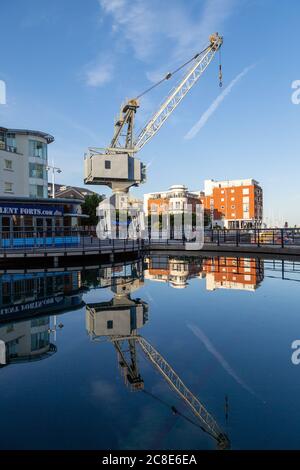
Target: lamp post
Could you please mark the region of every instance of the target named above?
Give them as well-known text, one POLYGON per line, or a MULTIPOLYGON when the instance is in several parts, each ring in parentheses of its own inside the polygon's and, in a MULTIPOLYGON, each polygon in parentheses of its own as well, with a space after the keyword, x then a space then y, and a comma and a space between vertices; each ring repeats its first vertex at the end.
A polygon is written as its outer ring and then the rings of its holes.
POLYGON ((59 168, 54 166, 53 162, 52 161, 52 165, 48 165, 47 164, 46 169, 49 173, 50 170, 52 173, 52 198, 55 198, 55 173, 60 173, 63 171, 59 168))

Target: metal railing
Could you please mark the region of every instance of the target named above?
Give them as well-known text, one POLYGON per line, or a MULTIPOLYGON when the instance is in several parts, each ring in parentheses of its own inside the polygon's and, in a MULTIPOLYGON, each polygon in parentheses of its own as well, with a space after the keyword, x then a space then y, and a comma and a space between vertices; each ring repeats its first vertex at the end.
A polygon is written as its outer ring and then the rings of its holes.
MULTIPOLYGON (((109 238, 103 239, 98 238, 95 228, 80 227, 76 228, 66 227, 59 227, 54 229, 48 229, 44 230, 39 228, 21 229, 10 231, 3 230, 0 234, 0 253, 12 252, 32 252, 52 250, 77 251, 85 252, 92 251, 102 252, 129 251, 133 251, 165 245, 176 246, 176 245, 185 246, 186 242, 191 242, 194 240, 188 240, 181 234, 171 238, 162 237, 158 232, 155 237, 131 239, 122 238, 110 239, 109 238)), ((280 248, 291 247, 300 247, 300 229, 279 228, 279 229, 204 229, 204 248, 210 245, 240 247, 247 247, 254 246, 258 247, 271 246, 280 248)))
MULTIPOLYGON (((254 246, 258 247, 269 246, 276 246, 280 248, 291 247, 291 246, 300 247, 300 229, 296 228, 274 228, 270 229, 266 228, 254 229, 204 229, 204 245, 231 246, 239 247, 240 246, 254 246)), ((188 240, 183 236, 181 235, 169 238, 161 237, 161 235, 158 231, 156 236, 149 237, 148 241, 151 247, 157 244, 164 245, 173 245, 178 244, 185 245, 186 242, 192 242, 193 240, 188 240)))
POLYGON ((133 240, 125 239, 102 239, 98 238, 94 229, 89 230, 85 229, 64 227, 53 230, 38 230, 40 229, 5 231, 0 232, 0 254, 13 253, 34 253, 49 252, 53 251, 58 252, 78 252, 86 254, 90 252, 104 253, 125 252, 129 252, 142 250, 145 245, 144 240, 140 239, 133 240))

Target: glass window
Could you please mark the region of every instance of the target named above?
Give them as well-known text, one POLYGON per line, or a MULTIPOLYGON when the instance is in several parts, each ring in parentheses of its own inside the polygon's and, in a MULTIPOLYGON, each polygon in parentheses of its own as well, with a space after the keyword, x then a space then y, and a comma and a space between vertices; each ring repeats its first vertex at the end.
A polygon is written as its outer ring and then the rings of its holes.
POLYGON ((52 219, 50 218, 46 218, 45 222, 46 228, 46 232, 47 236, 52 236, 52 219))
POLYGON ((31 321, 31 327, 37 327, 47 325, 49 324, 49 317, 47 316, 45 317, 40 318, 36 318, 32 320, 31 321))
POLYGON ((6 136, 6 144, 9 149, 13 151, 14 150, 16 149, 16 143, 15 134, 11 133, 7 133, 6 136))
POLYGON ((13 188, 13 184, 10 182, 4 182, 4 192, 12 192, 13 188))
POLYGON ((29 155, 32 157, 38 157, 44 159, 42 160, 47 160, 47 144, 39 141, 33 140, 29 140, 29 155))
POLYGON ((107 321, 107 329, 113 329, 113 322, 114 321, 111 320, 107 321))
POLYGON ((46 169, 45 165, 37 163, 34 163, 30 162, 29 165, 29 176, 34 178, 38 178, 45 179, 46 177, 46 169))
POLYGON ((45 347, 49 344, 49 335, 48 331, 44 331, 46 332, 42 332, 34 334, 31 335, 31 351, 35 351, 41 349, 45 347))
POLYGON ((44 223, 43 218, 36 218, 36 230, 38 234, 42 236, 44 227, 44 223))
POLYGON ((4 168, 8 170, 12 170, 12 160, 9 160, 5 159, 4 162, 4 168))
POLYGON ((111 162, 107 160, 105 160, 105 169, 111 169, 111 162))
POLYGON ((30 197, 38 197, 42 198, 47 196, 44 196, 44 186, 40 185, 32 185, 31 183, 30 188, 30 197))
POLYGON ((2 231, 7 232, 11 231, 10 230, 10 219, 11 221, 10 217, 2 217, 2 231))
POLYGON ((21 228, 21 217, 17 215, 13 215, 12 217, 13 227, 13 231, 16 233, 20 234, 21 228))
POLYGON ((24 231, 27 232, 32 232, 33 230, 33 217, 31 216, 23 216, 24 231))

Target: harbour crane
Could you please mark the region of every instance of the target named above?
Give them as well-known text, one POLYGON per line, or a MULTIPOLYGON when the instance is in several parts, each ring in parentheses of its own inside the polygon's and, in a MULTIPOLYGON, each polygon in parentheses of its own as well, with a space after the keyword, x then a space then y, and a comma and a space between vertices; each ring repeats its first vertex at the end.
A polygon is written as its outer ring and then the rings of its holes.
MULTIPOLYGON (((203 50, 195 55, 187 62, 168 74, 160 81, 136 97, 128 100, 125 104, 121 106, 120 114, 114 125, 114 134, 110 144, 107 148, 89 148, 84 158, 84 184, 96 184, 109 186, 115 196, 115 207, 119 207, 119 197, 127 194, 130 187, 137 186, 146 180, 146 166, 135 156, 156 134, 164 123, 191 89, 199 79, 223 44, 223 37, 214 32, 209 39, 209 45, 203 50), (184 67, 192 64, 181 80, 171 91, 158 109, 142 129, 135 139, 134 135, 135 116, 139 107, 140 99, 143 95, 170 78, 184 67)), ((222 71, 220 62, 219 69, 220 86, 222 83, 222 71)))
POLYGON ((143 271, 141 262, 133 262, 131 266, 131 274, 127 272, 114 273, 104 272, 100 284, 110 288, 114 294, 113 300, 86 304, 86 321, 87 329, 93 341, 111 341, 117 353, 118 362, 126 383, 134 391, 144 390, 144 382, 139 370, 137 345, 141 350, 147 359, 158 371, 162 377, 185 403, 196 418, 201 428, 216 440, 219 449, 226 449, 230 447, 230 441, 208 410, 183 382, 175 371, 161 354, 142 336, 137 332, 148 322, 148 304, 139 298, 131 299, 131 293, 140 288, 143 283, 143 271))

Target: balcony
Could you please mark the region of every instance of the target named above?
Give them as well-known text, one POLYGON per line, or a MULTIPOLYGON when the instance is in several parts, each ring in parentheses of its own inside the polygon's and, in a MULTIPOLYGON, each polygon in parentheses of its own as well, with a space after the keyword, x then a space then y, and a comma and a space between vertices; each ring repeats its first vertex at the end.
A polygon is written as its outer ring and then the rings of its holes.
POLYGON ((1 150, 6 151, 12 153, 17 153, 17 148, 15 146, 7 145, 5 142, 1 141, 0 142, 0 152, 1 150))

